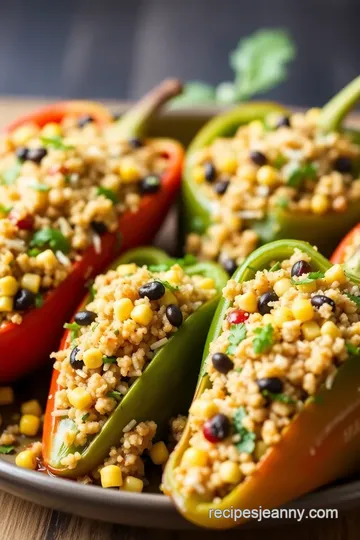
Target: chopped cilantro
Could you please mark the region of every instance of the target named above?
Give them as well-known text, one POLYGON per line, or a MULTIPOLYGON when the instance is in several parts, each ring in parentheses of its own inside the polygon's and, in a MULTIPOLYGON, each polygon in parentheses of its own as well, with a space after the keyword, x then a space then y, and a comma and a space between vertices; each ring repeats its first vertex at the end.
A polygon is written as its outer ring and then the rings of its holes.
POLYGON ((37 248, 32 248, 28 250, 27 253, 29 257, 35 257, 40 253, 42 253, 40 252, 42 251, 37 248))
POLYGON ((262 393, 264 397, 269 397, 271 400, 276 401, 287 404, 295 404, 296 402, 294 399, 286 394, 282 393, 273 393, 267 390, 263 390, 262 393))
POLYGON ((270 268, 269 272, 274 272, 280 269, 281 268, 281 264, 279 261, 277 262, 270 268))
POLYGON ((287 209, 289 205, 289 200, 285 197, 278 197, 278 199, 276 201, 276 206, 283 209, 287 209))
POLYGON ((35 307, 37 308, 41 308, 43 305, 43 296, 39 293, 37 293, 35 299, 35 307))
POLYGON ((272 346, 273 342, 273 338, 274 330, 271 324, 268 324, 263 327, 254 329, 256 336, 253 341, 253 349, 256 354, 259 354, 267 350, 272 346))
POLYGON ((12 207, 11 206, 5 207, 4 205, 0 204, 0 212, 6 215, 12 210, 12 207))
POLYGON ((20 173, 22 164, 21 165, 21 161, 16 160, 13 166, 6 170, 1 173, 1 183, 6 185, 10 185, 13 184, 18 177, 20 173))
POLYGON ((14 451, 15 447, 11 445, 0 445, 0 454, 9 454, 14 451))
POLYGON ((240 441, 235 445, 240 452, 244 452, 250 454, 252 453, 255 447, 255 441, 256 437, 255 433, 248 431, 243 425, 243 419, 247 416, 244 407, 241 407, 234 412, 233 421, 235 430, 240 436, 240 441))
POLYGON ((104 364, 112 364, 116 363, 117 359, 117 357, 115 356, 103 356, 103 360, 102 358, 104 364))
POLYGON ((114 399, 118 401, 122 398, 122 394, 118 391, 111 391, 107 393, 107 397, 113 398, 114 399))
POLYGON ((169 281, 163 280, 158 279, 156 280, 163 284, 166 288, 172 292, 178 291, 179 289, 179 287, 178 286, 174 286, 168 282, 169 281))
POLYGON ((356 356, 360 355, 360 347, 353 344, 354 343, 348 342, 345 344, 348 354, 352 356, 356 356))
POLYGON ((85 413, 87 414, 84 414, 81 418, 81 419, 84 423, 88 418, 90 413, 85 413))
POLYGON ((73 323, 65 323, 63 327, 66 329, 70 330, 70 335, 72 343, 78 336, 80 329, 81 328, 79 324, 75 322, 71 322, 73 323))
POLYGON ((358 309, 360 308, 360 296, 358 296, 345 292, 346 296, 354 303, 355 303, 358 309))
POLYGON ((295 164, 287 179, 287 185, 295 188, 299 188, 306 179, 315 179, 316 177, 317 169, 315 165, 311 163, 307 163, 302 165, 295 164))
POLYGON ((284 155, 280 154, 274 159, 273 166, 278 169, 280 169, 287 163, 287 159, 284 155))
POLYGON ((48 246, 54 251, 60 251, 64 253, 68 253, 70 249, 70 245, 68 240, 59 230, 46 227, 46 228, 38 230, 34 235, 30 243, 30 247, 41 247, 48 246))
POLYGON ((113 191, 102 186, 98 186, 97 189, 97 195, 102 195, 108 199, 114 203, 112 204, 117 204, 119 201, 117 194, 113 191))
POLYGON ((242 324, 235 324, 231 325, 230 330, 229 338, 228 339, 230 344, 227 349, 227 354, 234 354, 239 343, 245 339, 247 331, 244 323, 240 323, 242 324))
POLYGON ((316 271, 318 272, 310 272, 307 277, 298 280, 298 279, 291 278, 291 280, 292 284, 297 285, 312 283, 318 279, 320 279, 324 278, 324 273, 320 271, 316 271))
POLYGON ((64 150, 68 150, 73 148, 73 146, 65 144, 63 141, 63 138, 59 136, 47 137, 42 136, 40 139, 44 147, 50 147, 56 149, 64 150))
POLYGON ((37 191, 42 192, 48 192, 50 189, 50 187, 46 185, 38 183, 36 183, 29 186, 29 187, 37 191))

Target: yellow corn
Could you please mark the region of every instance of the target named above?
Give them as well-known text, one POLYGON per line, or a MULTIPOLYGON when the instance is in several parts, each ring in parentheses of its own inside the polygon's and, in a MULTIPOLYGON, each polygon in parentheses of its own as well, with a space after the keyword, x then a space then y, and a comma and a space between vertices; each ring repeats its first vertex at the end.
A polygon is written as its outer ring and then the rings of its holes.
POLYGON ((239 483, 243 476, 240 470, 239 465, 229 460, 222 463, 219 468, 219 475, 222 481, 226 483, 236 484, 239 483))
POLYGON ((222 172, 229 174, 233 174, 237 171, 238 163, 236 157, 230 154, 226 156, 222 156, 218 163, 218 167, 221 171, 222 172))
POLYGON ((41 277, 39 275, 30 273, 27 273, 23 275, 21 282, 21 286, 26 289, 36 294, 38 293, 40 286, 41 281, 41 277))
POLYGON ((60 125, 54 122, 52 122, 47 124, 42 128, 41 133, 42 136, 51 138, 56 137, 60 137, 62 134, 62 130, 60 125))
POLYGON ((14 401, 14 393, 12 388, 8 386, 9 387, 0 387, 0 405, 5 405, 12 404, 14 401))
POLYGON ((166 289, 165 293, 162 298, 161 296, 160 302, 162 306, 163 305, 167 306, 173 304, 178 305, 178 301, 175 295, 168 289, 166 289))
POLYGON ((331 321, 326 321, 321 327, 321 334, 323 335, 327 335, 333 338, 334 339, 341 336, 341 330, 331 321))
POLYGON ((114 314, 116 319, 121 322, 124 321, 129 318, 134 307, 133 302, 128 298, 124 298, 114 302, 114 314))
POLYGON ((36 469, 36 458, 34 453, 30 450, 24 450, 17 455, 15 459, 15 462, 18 467, 34 470, 36 469))
POLYGON ((193 171, 192 172, 192 176, 195 182, 198 183, 203 183, 205 180, 205 172, 204 167, 199 165, 199 166, 194 167, 193 171))
POLYGON ((15 296, 18 290, 19 286, 19 285, 16 279, 12 276, 6 276, 0 279, 0 296, 11 296, 9 297, 15 296))
POLYGON ((195 417, 202 419, 207 419, 212 417, 218 412, 218 408, 216 404, 212 401, 203 400, 201 399, 197 399, 192 403, 190 411, 195 417))
POLYGON ((257 182, 262 185, 269 186, 273 186, 277 184, 279 180, 279 177, 278 172, 275 168, 268 165, 263 165, 265 166, 260 167, 258 171, 257 172, 257 182))
POLYGON ((137 265, 135 263, 132 263, 128 264, 124 264, 120 265, 117 267, 117 271, 118 275, 122 277, 133 274, 135 273, 137 269, 137 265))
POLYGON ((290 279, 286 278, 283 278, 278 281, 276 281, 273 287, 273 288, 275 292, 279 297, 286 293, 292 285, 290 279))
POLYGON ((265 314, 262 319, 262 323, 265 325, 269 324, 273 325, 274 323, 274 317, 270 314, 265 314))
POLYGON ((285 322, 293 320, 293 314, 290 308, 283 306, 273 311, 273 313, 272 313, 274 321, 277 326, 281 327, 285 322))
POLYGON ((71 405, 77 409, 81 410, 90 408, 92 404, 92 398, 89 392, 83 387, 79 387, 72 390, 68 391, 68 398, 71 405))
POLYGON ((1 296, 0 299, 0 312, 9 312, 13 311, 13 297, 7 296, 1 296))
POLYGON ((153 317, 153 313, 151 308, 149 305, 145 304, 142 304, 135 306, 131 312, 131 318, 137 323, 145 326, 149 325, 153 317))
POLYGON ((238 167, 237 171, 237 175, 241 178, 249 182, 255 182, 257 170, 256 169, 253 165, 249 164, 245 164, 238 167))
POLYGON ((316 280, 310 283, 304 284, 295 285, 300 292, 307 293, 311 293, 316 291, 318 286, 317 287, 317 282, 316 280))
POLYGON ((294 300, 292 307, 292 311, 294 318, 303 322, 309 321, 313 319, 314 315, 314 310, 311 304, 310 300, 302 298, 298 298, 294 300))
POLYGON ((103 359, 102 361, 103 356, 102 352, 98 349, 94 348, 88 348, 83 354, 83 361, 86 367, 90 369, 96 369, 102 366, 103 364, 103 359))
POLYGON ((313 212, 313 213, 321 215, 321 214, 325 214, 328 210, 330 206, 330 204, 329 199, 324 195, 320 194, 316 194, 312 197, 311 202, 311 208, 313 212))
POLYGON ((320 328, 318 324, 314 321, 310 321, 303 323, 301 326, 302 333, 304 337, 306 340, 311 341, 315 339, 319 336, 320 336, 320 328))
POLYGON ((347 280, 347 278, 343 269, 340 264, 335 264, 329 269, 325 272, 325 274, 324 278, 327 284, 330 285, 335 282, 337 282, 340 284, 344 284, 347 280))
POLYGON ((37 136, 38 132, 38 127, 34 124, 25 124, 19 127, 20 128, 15 129, 11 136, 12 140, 16 147, 17 146, 22 146, 31 138, 37 136))
POLYGON ((40 421, 39 417, 32 414, 25 414, 21 417, 20 421, 19 426, 20 433, 27 436, 34 436, 38 433, 40 426, 40 421))
POLYGON ((119 466, 113 465, 104 466, 100 471, 101 484, 103 488, 119 487, 122 486, 123 482, 122 476, 122 472, 119 466))
POLYGON ((140 176, 140 172, 135 162, 132 158, 124 158, 121 162, 119 166, 119 173, 123 182, 127 183, 131 183, 139 180, 140 176))
POLYGON ((205 289, 206 290, 215 288, 215 283, 213 279, 211 278, 203 278, 205 279, 201 279, 198 283, 198 285, 201 289, 205 289))
POLYGON ((203 450, 190 447, 184 453, 182 459, 182 465, 187 466, 206 466, 208 461, 208 456, 207 452, 203 450))
POLYGON ((55 255, 51 249, 48 249, 43 252, 37 255, 36 258, 36 262, 41 266, 47 269, 52 269, 56 267, 58 263, 57 259, 55 255))
POLYGON ((162 441, 158 441, 160 442, 155 443, 150 450, 149 454, 152 461, 155 465, 160 465, 164 464, 168 460, 169 454, 168 450, 164 442, 162 441))
POLYGON ((258 299, 256 295, 252 292, 248 292, 243 294, 236 297, 237 304, 239 308, 250 313, 253 313, 257 311, 257 305, 258 299))
POLYGON ((144 485, 142 480, 138 478, 131 476, 127 476, 124 481, 122 488, 123 490, 131 492, 135 492, 139 493, 142 492, 143 488, 144 485))
POLYGON ((24 415, 32 415, 38 417, 42 416, 42 409, 38 401, 34 399, 23 403, 21 406, 21 413, 24 415))

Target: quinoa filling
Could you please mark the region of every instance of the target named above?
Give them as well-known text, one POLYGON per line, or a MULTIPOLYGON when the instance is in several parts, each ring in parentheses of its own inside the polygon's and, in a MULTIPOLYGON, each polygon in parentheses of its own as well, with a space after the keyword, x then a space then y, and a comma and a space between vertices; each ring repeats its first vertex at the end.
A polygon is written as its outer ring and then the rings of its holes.
POLYGON ((135 212, 138 208, 142 195, 155 193, 161 189, 161 179, 168 162, 155 141, 145 141, 135 138, 125 140, 117 134, 116 122, 106 125, 99 125, 89 116, 78 119, 68 116, 59 123, 48 123, 42 129, 33 124, 27 124, 2 137, 0 145, 0 324, 9 321, 20 325, 24 310, 41 306, 44 293, 57 287, 71 272, 73 262, 80 259, 83 251, 92 243, 97 251, 101 251, 101 235, 108 231, 116 232, 119 216, 126 211, 135 212))
POLYGON ((223 291, 223 296, 232 303, 222 324, 222 334, 211 343, 209 356, 205 369, 209 376, 212 386, 196 398, 191 407, 189 419, 190 433, 189 446, 183 455, 181 463, 175 470, 175 478, 179 491, 186 495, 197 494, 207 501, 217 501, 254 473, 262 460, 280 440, 283 432, 308 399, 313 399, 322 384, 330 389, 338 368, 351 355, 360 354, 360 288, 350 283, 340 265, 335 265, 325 272, 314 272, 308 255, 296 250, 290 259, 276 264, 269 270, 258 271, 253 280, 239 284, 231 279, 223 291))
MULTIPOLYGON (((71 419, 76 429, 65 430, 64 442, 67 446, 83 447, 98 432, 159 349, 165 345, 173 334, 191 314, 217 294, 214 279, 196 275, 189 276, 179 264, 175 264, 165 271, 158 271, 150 267, 125 264, 96 277, 94 284, 94 299, 81 311, 76 314, 74 322, 64 325, 70 329, 71 341, 65 349, 52 354, 55 359, 54 367, 59 373, 57 382, 61 388, 56 392, 54 416, 65 417, 71 419)), ((140 446, 148 449, 156 430, 156 424, 152 421, 141 428, 149 430, 140 446)), ((82 456, 78 451, 69 454, 60 461, 63 466, 74 468, 82 456)), ((128 427, 129 431, 139 429, 134 419, 128 427)), ((123 458, 124 444, 115 453, 123 458)))
POLYGON ((359 174, 360 148, 348 135, 335 132, 325 135, 319 134, 316 129, 316 122, 321 110, 311 109, 305 114, 296 113, 289 117, 271 117, 264 122, 256 121, 240 127, 233 138, 218 138, 208 147, 196 152, 190 165, 190 173, 212 205, 212 223, 203 236, 192 232, 187 239, 187 250, 206 259, 218 259, 230 273, 257 247, 259 240, 257 233, 249 228, 249 220, 263 219, 269 211, 279 209, 304 214, 322 215, 345 212, 351 202, 360 200, 360 179, 359 174))

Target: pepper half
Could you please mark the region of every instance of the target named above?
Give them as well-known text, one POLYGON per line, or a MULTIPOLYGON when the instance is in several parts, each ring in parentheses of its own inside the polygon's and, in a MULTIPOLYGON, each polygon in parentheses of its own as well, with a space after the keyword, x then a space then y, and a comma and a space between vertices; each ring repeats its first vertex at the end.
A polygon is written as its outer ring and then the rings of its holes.
MULTIPOLYGON (((218 502, 204 502, 197 496, 185 497, 178 491, 174 478, 174 470, 180 463, 183 455, 189 444, 189 426, 186 427, 181 439, 170 458, 165 469, 163 481, 165 493, 171 496, 179 510, 188 520, 200 526, 219 529, 232 527, 243 522, 244 518, 236 522, 220 512, 217 520, 214 516, 215 510, 274 508, 332 481, 359 470, 360 432, 360 398, 359 394, 360 370, 359 356, 351 356, 338 370, 331 388, 321 387, 313 399, 307 399, 302 410, 296 415, 282 435, 280 442, 275 445, 263 459, 253 474, 218 502)), ((238 282, 244 282, 254 278, 256 271, 268 268, 272 260, 282 261, 289 258, 297 247, 310 256, 313 270, 325 272, 331 265, 329 261, 312 248, 308 243, 294 240, 280 240, 259 248, 250 255, 234 274, 233 279, 238 282)), ((219 304, 207 339, 203 359, 204 363, 208 356, 210 343, 220 335, 223 321, 230 303, 223 298, 219 304)), ((200 375, 195 399, 207 388, 211 385, 208 374, 200 375)), ((348 274, 348 278, 355 284, 360 285, 360 280, 353 275, 348 274)))
POLYGON ((334 264, 343 264, 346 270, 360 276, 360 243, 357 238, 360 238, 360 224, 358 224, 346 235, 334 252, 331 258, 331 262, 334 264), (352 255, 348 258, 348 249, 352 247, 354 243, 358 243, 352 255))
MULTIPOLYGON (((107 232, 101 238, 101 254, 97 253, 92 245, 84 251, 79 262, 74 263, 72 271, 66 279, 54 290, 48 293, 41 308, 34 309, 24 314, 22 323, 18 325, 7 323, 0 327, 0 383, 13 380, 37 367, 44 361, 55 345, 60 336, 63 323, 71 314, 74 308, 84 294, 84 285, 88 279, 100 272, 110 264, 117 254, 130 248, 150 242, 160 227, 180 185, 183 154, 183 149, 178 142, 168 139, 158 139, 157 143, 160 149, 168 159, 168 167, 162 177, 160 192, 142 197, 138 210, 134 213, 129 211, 119 217, 118 229, 116 233, 107 232)), ((78 117, 88 114, 98 123, 103 124, 114 122, 111 113, 102 104, 85 101, 70 101, 56 103, 17 120, 7 127, 6 132, 11 132, 23 124, 34 123, 41 127, 50 122, 59 122, 67 115, 78 117)), ((145 123, 162 104, 182 90, 179 81, 167 80, 153 90, 119 119, 116 130, 126 138, 137 136, 142 132, 145 123)))
MULTIPOLYGON (((55 394, 58 388, 57 381, 58 373, 54 369, 45 416, 43 436, 43 452, 44 464, 51 473, 62 476, 71 477, 82 476, 102 462, 111 447, 119 443, 123 428, 131 421, 154 420, 158 426, 158 435, 165 426, 171 416, 187 410, 196 383, 204 342, 223 287, 226 283, 227 275, 216 263, 197 263, 185 267, 186 273, 190 275, 198 274, 213 278, 219 294, 188 317, 181 327, 155 355, 141 376, 133 383, 128 392, 111 415, 99 433, 84 447, 75 449, 64 444, 62 438, 63 434, 74 429, 73 421, 53 416, 55 394), (65 468, 59 463, 69 452, 79 451, 83 456, 74 469, 65 468)), ((133 262, 139 265, 149 265, 168 264, 174 261, 161 250, 147 247, 129 251, 112 266, 133 262)), ((66 330, 60 348, 64 348, 69 337, 66 330)), ((81 307, 90 301, 87 297, 81 307)))
MULTIPOLYGON (((290 114, 284 107, 275 103, 259 102, 241 105, 210 120, 198 133, 189 147, 185 160, 185 169, 183 187, 183 212, 181 224, 183 235, 194 233, 203 234, 211 223, 212 203, 202 192, 192 175, 193 157, 196 152, 211 145, 219 137, 232 137, 239 127, 255 120, 264 121, 269 114, 273 113, 290 114)), ((309 214, 289 212, 285 209, 279 208, 269 211, 263 219, 247 220, 248 227, 258 232, 261 244, 284 238, 293 238, 307 241, 319 248, 321 252, 329 255, 336 244, 347 231, 357 222, 360 210, 359 202, 350 203, 345 213, 334 213, 320 216, 309 214)), ((360 76, 342 90, 323 108, 318 122, 319 130, 323 133, 340 129, 341 122, 349 110, 360 97, 360 76)), ((350 131, 354 142, 359 142, 359 133, 355 131, 350 131)))

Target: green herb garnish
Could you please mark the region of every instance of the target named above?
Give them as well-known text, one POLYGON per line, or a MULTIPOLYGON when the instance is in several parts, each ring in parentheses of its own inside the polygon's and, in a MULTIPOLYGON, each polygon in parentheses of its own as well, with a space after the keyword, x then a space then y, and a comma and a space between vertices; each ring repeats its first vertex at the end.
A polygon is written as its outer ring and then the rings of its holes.
POLYGON ((299 188, 306 179, 316 179, 317 169, 315 165, 311 163, 308 163, 303 165, 294 165, 294 167, 290 173, 287 179, 287 185, 295 188, 299 188))
POLYGON ((233 422, 235 430, 240 436, 240 441, 235 445, 240 452, 244 452, 250 454, 254 451, 255 445, 256 434, 247 430, 243 425, 243 419, 247 416, 244 407, 240 407, 234 414, 233 418, 233 422))
POLYGON ((22 165, 20 161, 17 160, 10 168, 2 172, 0 176, 1 178, 1 183, 6 185, 10 185, 13 184, 20 174, 21 169, 22 165))
POLYGON ((53 149, 68 150, 73 149, 74 147, 63 142, 63 138, 59 136, 47 137, 42 136, 40 139, 43 145, 43 146, 48 147, 55 148, 53 149))
POLYGON ((262 393, 264 397, 268 397, 273 401, 278 401, 282 403, 289 404, 295 404, 296 402, 294 399, 286 394, 282 393, 273 393, 267 390, 263 390, 262 393))
POLYGON ((0 212, 6 215, 8 215, 8 214, 12 209, 12 207, 11 206, 5 207, 4 205, 0 204, 0 212))
POLYGON ((72 343, 76 338, 77 338, 81 327, 78 323, 74 322, 70 323, 65 323, 63 327, 64 328, 68 330, 70 330, 70 335, 72 343))
POLYGON ((358 296, 345 292, 346 296, 356 305, 359 310, 360 307, 360 296, 358 296))
POLYGON ((273 166, 278 169, 282 168, 287 162, 287 158, 284 156, 280 154, 275 159, 273 163, 273 166))
POLYGON ((90 414, 91 413, 88 413, 84 414, 81 418, 81 419, 84 423, 88 418, 90 414))
POLYGON ((354 343, 348 342, 345 344, 348 354, 352 356, 359 356, 360 354, 360 347, 353 344, 354 343))
POLYGON ((294 278, 291 278, 291 283, 295 285, 309 284, 319 279, 325 278, 324 277, 324 273, 320 271, 316 271, 318 272, 310 272, 307 277, 304 278, 299 280, 295 280, 294 278))
POLYGON ((169 283, 168 281, 164 280, 157 279, 157 281, 158 281, 163 284, 166 288, 172 292, 178 291, 179 290, 179 286, 175 286, 169 283))
POLYGON ((106 364, 113 364, 117 362, 117 357, 115 356, 103 356, 103 363, 106 364))
POLYGON ((280 269, 281 269, 281 264, 279 261, 277 262, 270 268, 269 272, 274 272, 280 269))
POLYGON ((118 391, 111 391, 107 393, 107 397, 113 398, 114 399, 118 401, 120 401, 122 397, 122 394, 118 391))
POLYGON ((235 354, 237 346, 239 345, 239 343, 245 339, 247 333, 246 328, 244 323, 240 323, 242 324, 235 324, 231 325, 230 330, 230 332, 228 340, 230 344, 227 349, 227 354, 235 354))
POLYGON ((97 195, 102 195, 108 199, 114 203, 112 204, 117 204, 119 201, 117 194, 113 191, 102 186, 98 186, 97 189, 97 195))
POLYGON ((166 271, 172 267, 173 265, 177 264, 183 268, 185 268, 188 266, 195 264, 197 262, 197 258, 194 256, 190 254, 186 254, 183 258, 173 259, 169 259, 171 260, 167 263, 163 263, 156 265, 149 265, 148 269, 152 272, 159 272, 166 271))
POLYGON ((276 206, 282 209, 287 209, 289 205, 289 200, 285 197, 279 197, 276 201, 276 206))
POLYGON ((14 451, 15 447, 11 445, 0 445, 0 454, 9 454, 14 451))
POLYGON ((37 293, 35 299, 35 307, 37 308, 41 308, 43 305, 43 296, 39 293, 37 293))
POLYGON ((259 354, 267 350, 272 346, 273 342, 274 333, 274 329, 271 324, 268 324, 263 327, 254 329, 256 336, 253 341, 253 349, 256 354, 259 354))
POLYGON ((45 228, 36 232, 33 237, 30 243, 30 247, 43 247, 48 246, 54 251, 60 251, 64 253, 68 253, 70 249, 70 245, 68 240, 59 230, 50 228, 45 228))
POLYGON ((27 253, 29 257, 35 257, 42 252, 41 251, 41 250, 37 248, 32 248, 28 250, 27 253))
POLYGON ((50 189, 50 187, 46 185, 38 183, 28 186, 31 188, 37 191, 42 192, 48 192, 50 189))

